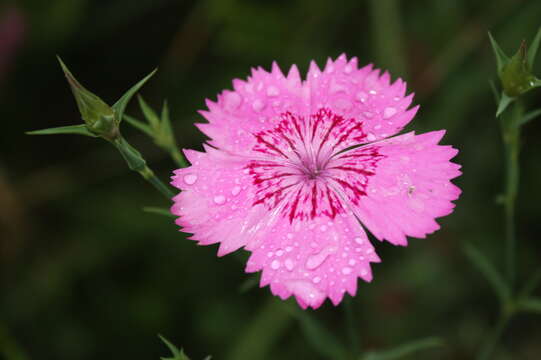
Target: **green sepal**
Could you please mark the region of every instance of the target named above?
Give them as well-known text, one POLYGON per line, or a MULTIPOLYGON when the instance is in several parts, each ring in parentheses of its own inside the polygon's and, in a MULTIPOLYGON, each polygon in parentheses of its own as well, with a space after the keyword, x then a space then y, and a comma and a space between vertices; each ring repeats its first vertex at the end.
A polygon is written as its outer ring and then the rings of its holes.
POLYGON ((528 50, 527 59, 527 63, 530 68, 533 68, 533 64, 541 41, 541 27, 540 27, 530 46, 528 50))
POLYGON ((471 263, 485 277, 502 303, 506 303, 510 297, 510 290, 502 276, 489 260, 476 248, 472 244, 468 243, 464 246, 464 251, 471 263))
POLYGON ((83 125, 75 125, 59 127, 52 128, 32 131, 24 132, 28 135, 46 135, 67 134, 74 134, 87 136, 92 137, 97 137, 99 136, 89 130, 86 125, 82 124, 83 125))
POLYGON ((57 56, 59 62, 74 96, 82 118, 90 131, 100 136, 107 138, 113 138, 118 131, 117 127, 114 122, 114 110, 96 95, 89 91, 83 86, 78 81, 63 62, 60 57, 57 56))
POLYGON ((177 217, 173 214, 171 212, 168 208, 158 207, 152 207, 148 206, 150 207, 143 207, 142 211, 149 213, 166 216, 169 217, 174 218, 177 217))
POLYGON ((133 96, 155 73, 158 70, 156 69, 149 74, 128 90, 112 107, 114 111, 114 118, 117 125, 122 121, 126 106, 133 96))
POLYGON ((510 59, 509 58, 504 52, 499 45, 495 40, 490 32, 488 32, 488 34, 494 54, 496 58, 498 73, 500 74, 504 66, 504 65, 508 63, 510 59))
POLYGON ((499 100, 498 107, 496 113, 496 117, 499 117, 515 99, 516 98, 510 97, 504 92, 503 91, 500 97, 499 96, 499 100))
POLYGON ((531 67, 528 63, 526 45, 524 41, 523 41, 515 55, 504 65, 500 72, 500 78, 502 83, 502 87, 505 94, 511 97, 516 97, 540 85, 536 78, 532 73, 531 67))
POLYGON ((359 360, 389 360, 400 359, 407 356, 420 351, 432 348, 443 346, 444 342, 440 338, 434 337, 431 337, 423 339, 417 340, 404 344, 398 346, 389 350, 369 352, 365 353, 359 360))
POLYGON ((165 344, 171 352, 173 356, 174 357, 162 357, 159 359, 164 360, 190 360, 188 356, 187 356, 181 348, 180 351, 177 347, 170 342, 164 337, 162 335, 158 334, 158 336, 165 344))

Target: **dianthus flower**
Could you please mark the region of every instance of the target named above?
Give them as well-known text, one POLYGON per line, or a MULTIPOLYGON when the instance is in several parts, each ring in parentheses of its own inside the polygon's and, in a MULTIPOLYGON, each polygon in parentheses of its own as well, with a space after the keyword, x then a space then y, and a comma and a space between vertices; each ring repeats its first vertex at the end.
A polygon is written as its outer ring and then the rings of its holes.
POLYGON ((409 109, 413 94, 405 96, 406 84, 400 79, 391 84, 389 73, 383 73, 369 65, 358 69, 356 57, 349 60, 342 54, 334 61, 329 59, 323 72, 312 62, 305 82, 294 64, 285 77, 275 62, 270 73, 261 68, 253 69, 247 80, 233 79, 234 91, 224 90, 215 102, 207 100, 208 110, 200 112, 209 122, 197 125, 210 139, 201 152, 186 149, 185 154, 192 166, 175 171, 172 184, 183 191, 174 198, 172 213, 180 217, 175 221, 201 245, 220 243, 218 257, 243 247, 252 253, 245 268, 247 272, 261 271, 260 287, 269 285, 272 293, 284 299, 294 295, 301 308, 318 308, 328 296, 336 306, 347 292, 355 296, 358 276, 368 282, 372 279, 371 262, 381 262, 365 232, 366 228, 378 239, 397 245, 407 245, 406 236, 422 238, 440 228, 434 219, 451 213, 461 191, 449 181, 460 174, 460 166, 449 161, 458 153, 453 147, 437 145, 445 131, 436 131, 418 135, 413 132, 396 135, 414 116, 419 106, 409 109))

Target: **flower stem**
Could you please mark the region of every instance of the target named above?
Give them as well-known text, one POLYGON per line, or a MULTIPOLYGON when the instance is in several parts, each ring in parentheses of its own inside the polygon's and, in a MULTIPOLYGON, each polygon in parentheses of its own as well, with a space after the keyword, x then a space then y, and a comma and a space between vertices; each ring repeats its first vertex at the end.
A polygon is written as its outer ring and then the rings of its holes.
POLYGON ((517 99, 509 116, 502 116, 502 135, 505 149, 506 171, 505 217, 506 235, 505 249, 506 263, 506 272, 509 288, 513 293, 516 271, 515 266, 516 244, 515 215, 515 208, 519 185, 519 158, 520 136, 520 122, 524 114, 524 110, 520 100, 517 99))
POLYGON ((498 321, 497 325, 492 330, 488 335, 477 357, 477 360, 486 360, 491 359, 491 356, 497 344, 505 329, 510 318, 510 315, 502 315, 498 321))
POLYGON ((140 153, 133 147, 121 136, 119 136, 112 142, 119 151, 127 163, 130 169, 137 172, 146 180, 150 183, 168 199, 171 200, 175 195, 154 173, 147 165, 146 162, 140 153))

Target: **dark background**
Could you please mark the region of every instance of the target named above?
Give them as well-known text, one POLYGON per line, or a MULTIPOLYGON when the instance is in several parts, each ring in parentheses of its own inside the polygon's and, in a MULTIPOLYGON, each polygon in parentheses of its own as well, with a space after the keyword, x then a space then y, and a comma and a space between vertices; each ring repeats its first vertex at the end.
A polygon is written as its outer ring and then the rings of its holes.
MULTIPOLYGON (((463 252, 464 243, 472 242, 502 269, 504 246, 503 208, 495 202, 503 187, 503 150, 488 80, 495 78, 495 62, 487 38, 489 29, 507 52, 514 53, 523 37, 530 41, 541 22, 541 0, 417 1, 212 0, 202 1, 140 0, 89 0, 7 1, 0 2, 0 356, 13 359, 156 359, 169 353, 155 334, 161 333, 197 360, 211 353, 215 359, 326 359, 303 332, 298 320, 265 288, 240 291, 249 277, 243 273, 243 254, 217 259, 215 247, 199 247, 184 238, 170 218, 142 212, 142 206, 169 206, 149 185, 128 169, 118 153, 106 141, 78 136, 29 137, 24 131, 80 123, 76 105, 54 55, 59 54, 80 81, 110 104, 157 65, 160 70, 141 92, 155 108, 167 97, 180 147, 200 149, 203 137, 192 124, 203 119, 195 111, 204 108, 204 98, 213 98, 236 77, 246 78, 252 65, 268 69, 274 59, 285 69, 295 62, 304 73, 313 58, 322 66, 328 56, 335 58, 342 52, 359 57, 360 64, 371 62, 406 80, 422 109, 407 129, 421 132, 443 128, 448 130, 443 142, 461 149, 455 161, 463 165, 464 174, 454 182, 464 190, 453 214, 440 220, 443 229, 423 240, 412 239, 407 249, 376 243, 382 262, 373 267, 375 280, 370 284, 360 282, 358 294, 352 301, 359 328, 358 340, 364 350, 385 348, 428 336, 443 337, 445 346, 413 355, 409 359, 472 359, 487 332, 495 325, 499 303, 485 280, 468 261, 463 252)), ((521 157, 522 176, 518 201, 518 277, 522 281, 540 265, 541 165, 541 121, 533 121, 525 127, 521 157)), ((541 316, 521 313, 507 327, 494 359, 539 359, 541 355, 541 316)), ((137 131, 123 123, 123 133, 145 156, 162 179, 167 179, 175 167, 168 157, 137 131)), ((327 304, 310 315, 347 344, 344 308, 327 304)), ((527 96, 530 109, 541 105, 539 90, 527 96)), ((128 108, 128 114, 142 117, 135 101, 128 108)))

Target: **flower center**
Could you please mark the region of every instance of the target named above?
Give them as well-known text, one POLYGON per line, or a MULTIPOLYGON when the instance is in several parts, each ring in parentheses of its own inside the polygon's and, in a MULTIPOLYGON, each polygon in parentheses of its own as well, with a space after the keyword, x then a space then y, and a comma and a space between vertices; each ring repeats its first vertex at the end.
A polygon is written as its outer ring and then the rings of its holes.
POLYGON ((343 200, 348 199, 356 203, 365 195, 369 177, 373 174, 377 163, 383 156, 379 154, 377 145, 368 145, 344 152, 340 152, 350 146, 366 143, 366 135, 363 129, 363 122, 352 118, 347 119, 327 109, 321 109, 307 118, 287 112, 281 115, 278 124, 272 129, 253 134, 256 140, 253 151, 261 155, 260 159, 250 161, 246 168, 247 173, 251 175, 253 183, 256 188, 256 198, 253 205, 263 204, 270 210, 277 210, 291 221, 312 219, 319 216, 326 216, 333 219, 337 214, 344 212, 343 200))

